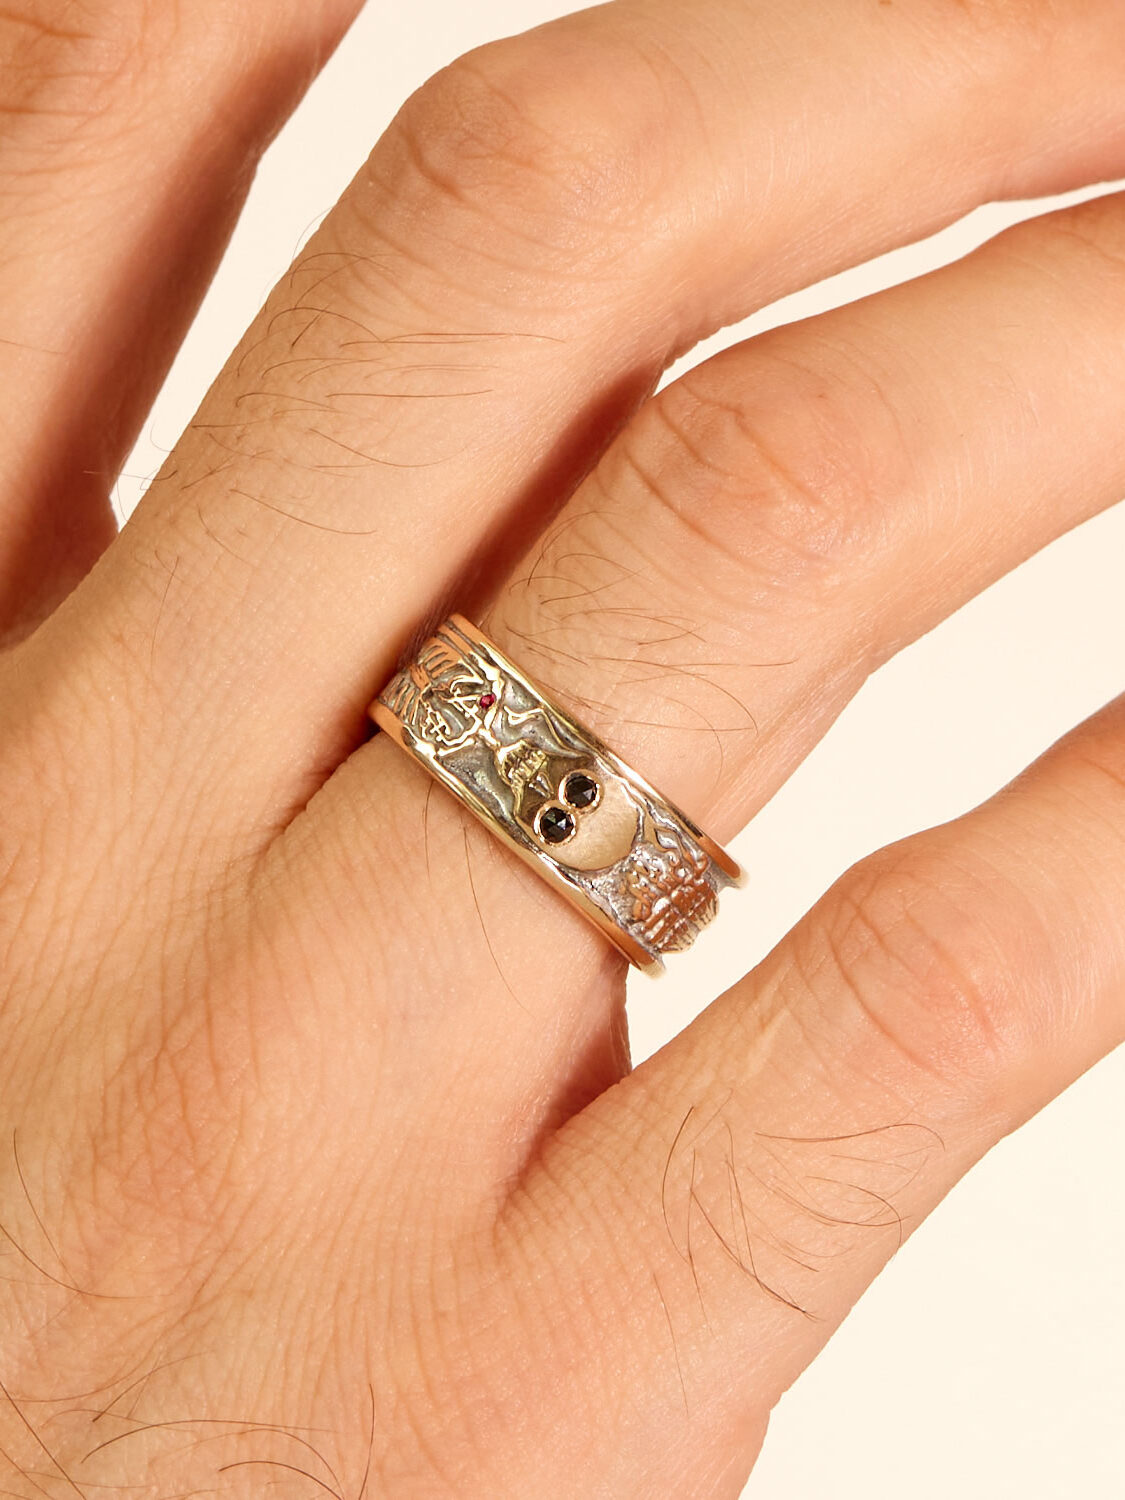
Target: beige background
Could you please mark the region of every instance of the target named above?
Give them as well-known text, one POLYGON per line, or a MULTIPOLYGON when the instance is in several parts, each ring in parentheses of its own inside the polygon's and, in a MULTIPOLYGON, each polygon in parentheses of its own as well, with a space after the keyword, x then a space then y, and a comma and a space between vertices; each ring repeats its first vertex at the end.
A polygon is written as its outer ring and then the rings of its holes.
MULTIPOLYGON (((1125 1189, 1119 1158, 1125 1130, 1124 1051, 1104 1063, 1021 1134, 997 1149, 914 1236, 821 1358, 783 1401, 747 1495, 756 1500, 883 1500, 908 1494, 914 1500, 1119 1500, 1125 1491, 1125 1290, 1122 1278, 1125 1189)), ((751 872, 751 888, 728 902, 725 920, 660 984, 635 983, 631 1001, 636 1056, 646 1055, 759 957, 849 863, 888 840, 955 815, 989 794, 1066 729, 1125 687, 1125 505, 1042 553, 877 675, 808 762, 734 847, 751 872)), ((404 96, 437 67, 465 48, 576 7, 539 0, 417 0, 408 6, 377 6, 365 15, 267 158, 236 239, 119 487, 119 507, 128 512, 269 287, 362 160, 404 96)), ((942 235, 792 297, 692 354, 690 361, 748 332, 832 305, 951 259, 1031 206, 985 210, 942 235)))

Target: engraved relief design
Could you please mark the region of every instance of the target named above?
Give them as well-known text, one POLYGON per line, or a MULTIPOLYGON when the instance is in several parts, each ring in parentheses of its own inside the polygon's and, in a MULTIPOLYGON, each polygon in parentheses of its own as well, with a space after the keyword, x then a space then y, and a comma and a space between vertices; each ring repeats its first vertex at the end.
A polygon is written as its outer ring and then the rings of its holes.
POLYGON ((395 713, 415 740, 431 745, 440 756, 460 748, 482 732, 488 732, 489 720, 499 699, 500 676, 472 651, 467 651, 445 630, 425 643, 415 660, 392 680, 381 699, 395 713))
POLYGON ((403 723, 406 740, 423 757, 440 763, 537 854, 548 856, 568 880, 654 955, 686 948, 715 914, 719 886, 728 882, 668 806, 647 798, 568 723, 560 721, 528 686, 505 670, 448 621, 386 689, 381 699, 403 723))
POLYGON ((690 947, 701 930, 713 919, 717 909, 717 891, 709 876, 711 862, 701 851, 689 849, 681 840, 673 848, 651 843, 642 844, 625 863, 618 881, 619 899, 628 913, 627 921, 646 946, 659 952, 678 952, 690 947))

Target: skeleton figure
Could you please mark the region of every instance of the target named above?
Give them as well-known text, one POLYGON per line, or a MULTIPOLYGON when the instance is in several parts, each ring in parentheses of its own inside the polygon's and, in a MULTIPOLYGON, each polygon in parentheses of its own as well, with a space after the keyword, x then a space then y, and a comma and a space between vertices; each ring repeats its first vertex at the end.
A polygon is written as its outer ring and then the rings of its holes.
POLYGON ((472 743, 481 733, 488 734, 500 696, 503 681, 496 669, 476 655, 467 652, 444 631, 427 642, 411 665, 395 678, 384 698, 416 741, 431 746, 442 758, 472 743))
POLYGON ((564 730, 540 703, 521 700, 518 688, 448 627, 427 643, 409 668, 400 674, 387 693, 387 702, 416 741, 426 745, 436 758, 461 764, 487 756, 488 782, 498 793, 507 788, 508 811, 535 846, 572 870, 606 869, 628 853, 639 829, 640 808, 618 777, 588 752, 573 748, 564 730))

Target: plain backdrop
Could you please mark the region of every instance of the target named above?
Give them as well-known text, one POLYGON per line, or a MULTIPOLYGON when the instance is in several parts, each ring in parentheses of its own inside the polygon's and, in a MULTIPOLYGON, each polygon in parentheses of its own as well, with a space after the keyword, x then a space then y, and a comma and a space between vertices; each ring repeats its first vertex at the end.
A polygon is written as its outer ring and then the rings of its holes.
MULTIPOLYGON (((1026 1129, 997 1148, 911 1238, 814 1366, 781 1402, 747 1494, 753 1500, 898 1500, 1112 1500, 1125 1496, 1125 1173, 1125 1051, 1105 1061, 1026 1129)), ((750 872, 750 888, 727 900, 725 915, 665 980, 635 982, 630 1000, 635 1056, 649 1054, 762 955, 849 864, 892 839, 958 814, 985 798, 1075 723, 1125 688, 1125 505, 1048 548, 878 673, 791 782, 732 847, 750 872)), ((118 505, 128 514, 263 297, 359 165, 407 93, 459 51, 578 7, 541 0, 418 0, 369 8, 268 155, 227 258, 118 487, 118 505)), ((957 257, 1010 221, 1047 204, 983 209, 953 229, 793 296, 694 350, 685 365, 746 334, 853 298, 957 257)))

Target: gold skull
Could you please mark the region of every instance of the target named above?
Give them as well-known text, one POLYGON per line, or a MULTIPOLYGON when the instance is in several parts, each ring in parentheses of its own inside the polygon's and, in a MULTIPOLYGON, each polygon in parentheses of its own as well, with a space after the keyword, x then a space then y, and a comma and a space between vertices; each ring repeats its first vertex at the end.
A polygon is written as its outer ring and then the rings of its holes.
POLYGON ((555 782, 552 795, 542 800, 535 809, 525 809, 526 825, 540 848, 550 853, 559 864, 575 870, 592 871, 610 867, 625 857, 633 846, 639 827, 639 810, 621 780, 598 769, 570 764, 555 782))

